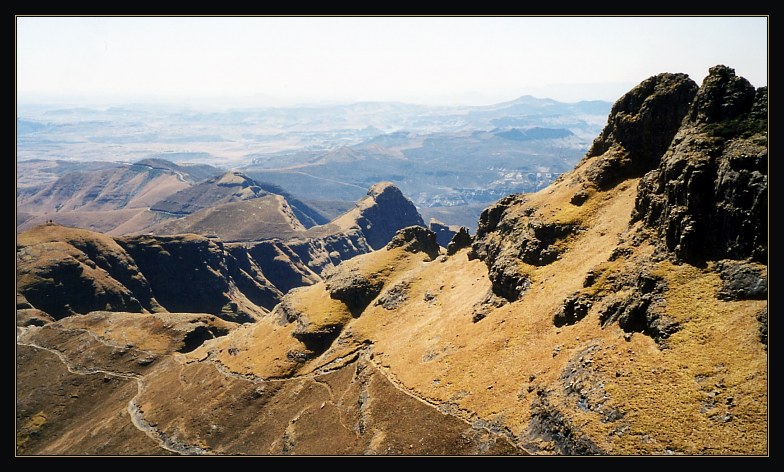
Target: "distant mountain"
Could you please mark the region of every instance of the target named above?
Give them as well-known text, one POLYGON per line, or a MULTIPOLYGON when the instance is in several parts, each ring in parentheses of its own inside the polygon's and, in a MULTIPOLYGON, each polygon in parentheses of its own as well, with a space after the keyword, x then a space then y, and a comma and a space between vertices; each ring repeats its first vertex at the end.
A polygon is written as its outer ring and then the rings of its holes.
POLYGON ((399 229, 412 225, 425 226, 422 219, 413 203, 405 197, 401 191, 390 182, 382 182, 373 185, 362 199, 357 202, 355 207, 326 225, 314 227, 307 231, 306 236, 311 237, 320 237, 337 232, 360 231, 364 238, 373 249, 378 249, 387 244, 399 229))
POLYGON ((298 236, 306 229, 297 218, 285 198, 279 195, 268 194, 251 199, 218 204, 201 209, 180 218, 165 220, 143 231, 150 234, 169 234, 192 233, 214 236, 226 241, 255 241, 269 239, 288 239, 298 236))
POLYGON ((230 172, 213 177, 183 189, 151 204, 150 209, 157 212, 162 212, 177 216, 186 215, 193 213, 211 206, 227 203, 248 200, 268 195, 255 181, 238 172, 230 172))
MULTIPOLYGON (((79 226, 105 232, 114 230, 123 226, 128 227, 132 220, 137 227, 147 226, 160 219, 155 215, 144 214, 148 208, 169 195, 186 189, 205 176, 220 172, 217 168, 205 165, 180 165, 159 159, 146 159, 133 164, 113 164, 109 167, 104 163, 93 170, 88 165, 86 170, 65 173, 52 182, 42 186, 19 189, 17 193, 17 209, 33 216, 26 220, 18 222, 18 229, 26 229, 53 219, 61 223, 79 226)), ((76 168, 85 168, 80 165, 76 168)))
POLYGON ((150 208, 153 212, 158 212, 173 216, 185 216, 209 208, 228 203, 251 200, 270 195, 280 195, 287 199, 300 223, 308 227, 329 221, 317 211, 295 198, 276 185, 260 183, 254 180, 240 172, 233 171, 203 181, 172 194, 153 204, 150 208))
POLYGON ((63 175, 75 172, 89 172, 99 170, 116 168, 118 164, 114 162, 92 161, 74 161, 31 159, 31 160, 16 161, 16 172, 17 194, 32 193, 55 181, 63 175))
MULTIPOLYGON (((17 155, 19 159, 138 160, 140 155, 177 162, 196 162, 240 170, 259 183, 276 184, 287 191, 286 198, 305 227, 324 223, 338 215, 333 212, 303 215, 295 201, 355 202, 375 182, 392 181, 420 207, 456 208, 438 213, 442 217, 452 213, 460 221, 475 221, 474 205, 484 206, 509 193, 537 191, 574 166, 601 129, 611 103, 598 101, 564 103, 550 99, 525 96, 508 102, 484 106, 427 106, 395 102, 368 102, 202 111, 182 107, 133 105, 103 109, 78 108, 66 109, 20 106, 17 127, 17 155)), ((95 229, 108 229, 96 223, 95 229)))
MULTIPOLYGON (((419 134, 408 132, 400 132, 374 137, 360 144, 340 147, 317 155, 310 151, 299 154, 279 156, 286 165, 275 168, 273 159, 242 168, 243 172, 256 179, 276 183, 303 200, 353 200, 360 198, 366 187, 380 180, 391 181, 413 200, 419 208, 450 208, 450 212, 441 212, 439 219, 451 214, 463 225, 466 220, 474 227, 478 213, 474 207, 483 206, 510 193, 531 192, 541 189, 562 173, 571 169, 588 148, 590 141, 579 137, 571 129, 539 126, 526 128, 511 127, 469 132, 419 134)), ((445 219, 450 224, 458 221, 445 219)))

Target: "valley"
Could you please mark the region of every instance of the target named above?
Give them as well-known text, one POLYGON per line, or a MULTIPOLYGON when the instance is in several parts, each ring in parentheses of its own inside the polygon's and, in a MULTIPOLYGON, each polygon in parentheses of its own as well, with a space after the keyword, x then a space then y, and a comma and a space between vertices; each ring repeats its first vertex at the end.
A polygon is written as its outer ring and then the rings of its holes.
POLYGON ((486 107, 421 107, 397 102, 202 113, 164 109, 22 109, 17 120, 16 363, 16 455, 456 455, 763 456, 770 455, 768 317, 768 90, 717 64, 700 85, 683 73, 663 72, 645 79, 614 102, 563 103, 530 97, 486 107))

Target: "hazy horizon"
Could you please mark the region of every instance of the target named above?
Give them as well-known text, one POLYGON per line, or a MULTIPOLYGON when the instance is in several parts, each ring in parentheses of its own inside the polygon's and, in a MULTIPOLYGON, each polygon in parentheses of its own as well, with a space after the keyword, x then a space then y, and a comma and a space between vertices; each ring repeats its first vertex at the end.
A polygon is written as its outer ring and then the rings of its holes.
POLYGON ((767 17, 435 17, 348 17, 16 17, 16 90, 19 103, 107 106, 135 103, 222 107, 287 106, 299 104, 331 104, 376 101, 389 101, 429 105, 490 105, 528 95, 571 103, 584 100, 613 101, 648 76, 663 72, 684 72, 700 84, 711 66, 724 63, 757 86, 767 85, 767 17))

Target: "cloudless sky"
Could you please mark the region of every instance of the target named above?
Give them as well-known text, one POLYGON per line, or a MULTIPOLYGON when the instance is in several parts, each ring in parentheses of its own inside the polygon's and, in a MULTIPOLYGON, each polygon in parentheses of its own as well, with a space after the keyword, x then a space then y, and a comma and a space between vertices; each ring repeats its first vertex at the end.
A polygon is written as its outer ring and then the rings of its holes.
POLYGON ((16 21, 17 89, 19 99, 44 101, 56 97, 76 97, 81 100, 115 102, 131 99, 175 101, 191 99, 280 100, 290 102, 392 100, 426 103, 492 103, 528 94, 568 101, 587 99, 614 100, 638 82, 660 72, 686 72, 700 84, 709 67, 721 63, 734 68, 756 86, 767 85, 768 21, 766 17, 490 17, 382 18, 149 17, 18 17, 16 21))

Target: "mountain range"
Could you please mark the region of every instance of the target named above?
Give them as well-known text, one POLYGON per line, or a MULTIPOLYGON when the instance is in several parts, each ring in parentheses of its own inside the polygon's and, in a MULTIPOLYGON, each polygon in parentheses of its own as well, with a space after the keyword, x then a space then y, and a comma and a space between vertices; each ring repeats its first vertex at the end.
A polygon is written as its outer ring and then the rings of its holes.
MULTIPOLYGON (((663 73, 647 78, 614 103, 604 127, 575 166, 538 191, 505 195, 481 211, 474 234, 433 221, 428 229, 414 204, 392 182, 375 183, 352 209, 326 223, 300 221, 287 196, 264 189, 252 175, 233 172, 184 185, 158 200, 189 229, 244 233, 245 224, 229 228, 220 215, 250 214, 252 202, 276 207, 292 238, 226 242, 218 235, 158 234, 115 236, 53 224, 38 225, 17 235, 16 454, 351 455, 559 454, 564 455, 769 455, 768 292, 768 93, 720 64, 698 85, 685 74, 663 73), (201 196, 219 203, 203 207, 201 196), (444 248, 444 231, 454 235, 444 248)), ((517 142, 548 131, 505 131, 504 139, 517 142)), ((334 162, 361 162, 353 148, 335 153, 334 162)), ((77 197, 81 205, 115 200, 77 197)))
POLYGON ((19 105, 17 124, 17 184, 23 189, 50 183, 66 171, 102 169, 100 161, 132 163, 147 159, 217 166, 211 177, 229 170, 240 171, 259 182, 277 185, 314 208, 331 212, 329 219, 350 208, 377 181, 391 181, 410 197, 424 215, 473 229, 481 209, 506 194, 539 190, 575 165, 600 129, 611 103, 601 101, 566 103, 526 96, 509 102, 479 107, 435 107, 398 103, 371 102, 342 105, 313 105, 283 108, 238 109, 208 112, 175 107, 130 106, 101 109, 19 105))

